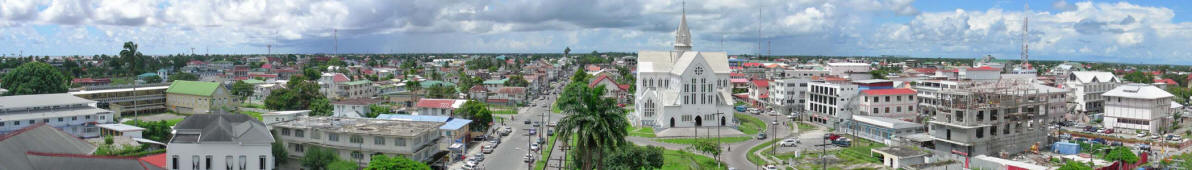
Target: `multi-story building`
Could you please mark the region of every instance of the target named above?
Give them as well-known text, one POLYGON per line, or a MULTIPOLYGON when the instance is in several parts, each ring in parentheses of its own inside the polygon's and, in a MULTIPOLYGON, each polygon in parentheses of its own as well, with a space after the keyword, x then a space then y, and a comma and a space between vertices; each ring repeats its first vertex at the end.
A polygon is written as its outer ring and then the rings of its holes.
POLYGON ((40 123, 44 123, 81 138, 88 138, 99 137, 100 133, 96 124, 106 124, 115 122, 116 115, 110 111, 97 108, 95 101, 84 99, 65 93, 47 94, 7 96, 0 97, 0 134, 5 134, 40 123))
POLYGON ((769 103, 770 93, 769 91, 770 87, 770 81, 766 79, 753 79, 749 85, 748 89, 748 103, 754 107, 759 109, 766 110, 770 109, 765 105, 769 103))
POLYGON ((413 114, 416 115, 443 116, 454 116, 455 110, 461 108, 467 100, 448 99, 421 99, 414 105, 418 110, 413 114))
POLYGON ((234 169, 269 170, 274 169, 275 159, 272 154, 272 144, 275 138, 270 132, 266 125, 257 119, 244 114, 235 114, 215 113, 211 114, 192 115, 187 117, 173 127, 173 136, 167 144, 166 159, 166 168, 181 170, 234 169))
POLYGON ((428 116, 414 115, 392 114, 382 114, 375 118, 378 119, 409 121, 434 122, 445 123, 439 127, 439 132, 442 136, 442 140, 439 140, 439 151, 448 151, 452 153, 449 161, 457 161, 461 158, 466 157, 466 153, 468 144, 473 142, 470 133, 471 132, 468 124, 472 122, 471 120, 459 118, 454 118, 446 116, 428 116))
POLYGON ((190 81, 180 80, 175 80, 166 91, 166 108, 177 113, 192 114, 197 114, 210 113, 216 110, 232 110, 237 107, 236 100, 225 87, 215 82, 190 81))
POLYGON ((829 72, 829 75, 833 75, 848 78, 849 73, 856 72, 870 72, 870 64, 864 63, 828 63, 827 68, 829 72))
POLYGON ((170 86, 152 86, 148 87, 126 88, 115 89, 93 90, 86 90, 73 92, 69 92, 69 94, 82 98, 96 101, 99 108, 107 109, 120 114, 120 116, 129 115, 136 113, 158 113, 165 112, 166 108, 166 90, 170 86))
POLYGON ((806 101, 804 97, 806 95, 809 79, 778 79, 771 83, 771 87, 769 90, 769 101, 772 110, 781 114, 799 116, 798 113, 802 112, 806 101))
POLYGON ((847 122, 844 130, 837 131, 850 134, 876 142, 892 145, 896 143, 897 138, 904 137, 914 134, 919 134, 926 133, 927 131, 926 127, 921 124, 895 119, 883 117, 870 116, 852 115, 852 121, 847 122))
POLYGON ((684 13, 678 28, 675 32, 674 48, 670 51, 639 51, 636 80, 634 107, 635 113, 631 113, 628 117, 631 123, 636 126, 652 126, 658 128, 715 126, 735 126, 733 122, 731 88, 729 81, 731 71, 728 66, 727 54, 723 52, 708 52, 692 51, 691 34, 688 29, 684 13))
POLYGON ((808 83, 807 96, 804 97, 809 101, 805 104, 804 109, 807 114, 804 119, 816 123, 834 127, 846 121, 851 119, 852 114, 857 112, 856 103, 858 95, 858 86, 854 84, 818 82, 808 83))
POLYGON ((323 148, 329 149, 339 157, 349 161, 359 163, 359 166, 365 166, 371 161, 371 157, 377 155, 386 155, 392 157, 403 157, 422 162, 429 162, 434 154, 438 152, 441 138, 439 128, 445 123, 437 122, 359 118, 318 117, 302 117, 296 120, 272 124, 273 131, 277 133, 291 158, 298 158, 303 156, 308 149, 323 148))
POLYGON ((1068 74, 1060 77, 1066 77, 1066 81, 1064 82, 1062 87, 1068 89, 1073 89, 1071 96, 1074 96, 1075 110, 1081 113, 1103 113, 1105 100, 1102 94, 1116 87, 1121 84, 1120 79, 1116 77, 1113 73, 1096 71, 1073 71, 1068 74))
POLYGON ((350 80, 348 77, 341 73, 323 73, 318 80, 318 84, 320 85, 320 91, 325 96, 329 98, 340 98, 339 93, 336 92, 340 90, 339 86, 341 82, 342 83, 349 82, 350 80))
POLYGON ((263 105, 265 100, 271 95, 273 90, 282 89, 284 85, 275 83, 264 83, 255 85, 253 90, 253 94, 249 96, 247 102, 255 104, 259 104, 263 105))
POLYGON ((335 92, 337 97, 345 99, 358 98, 365 98, 374 97, 377 93, 377 91, 370 80, 359 80, 357 81, 353 81, 340 83, 337 87, 337 89, 335 92))
POLYGON ((917 109, 922 115, 927 116, 928 132, 933 139, 935 159, 964 161, 979 155, 1017 154, 1029 150, 1032 146, 1045 147, 1047 140, 1047 123, 1058 119, 1066 113, 1066 90, 1040 84, 1030 80, 1009 79, 987 80, 962 80, 954 79, 940 80, 918 80, 915 87, 919 104, 917 109))
POLYGON ((1171 102, 1173 95, 1160 88, 1151 85, 1131 83, 1119 86, 1101 95, 1105 96, 1105 112, 1103 122, 1104 127, 1122 130, 1140 130, 1152 133, 1159 133, 1168 132, 1171 120, 1170 111, 1173 102, 1171 102))
POLYGON ((910 121, 915 121, 918 115, 915 109, 918 104, 915 99, 916 92, 914 90, 905 88, 900 88, 896 89, 880 89, 862 90, 859 105, 859 112, 863 115, 896 119, 910 121))

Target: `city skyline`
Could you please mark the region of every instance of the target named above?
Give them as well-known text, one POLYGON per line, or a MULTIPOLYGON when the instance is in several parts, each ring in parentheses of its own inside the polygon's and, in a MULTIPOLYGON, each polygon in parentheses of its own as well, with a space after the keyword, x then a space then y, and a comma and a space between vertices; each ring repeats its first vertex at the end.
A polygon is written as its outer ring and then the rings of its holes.
MULTIPOLYGON (((2 55, 79 55, 116 54, 124 41, 135 41, 147 55, 164 55, 194 52, 200 54, 266 54, 270 45, 273 53, 334 53, 337 36, 339 53, 558 53, 566 45, 578 52, 598 51, 631 52, 640 49, 663 50, 671 43, 682 1, 465 1, 454 2, 320 1, 233 2, 211 1, 180 2, 175 1, 6 1, 0 4, 0 43, 13 44, 0 49, 2 55)), ((686 6, 692 29, 701 31, 692 35, 696 51, 726 51, 730 54, 755 54, 769 43, 774 55, 876 56, 891 55, 919 57, 975 58, 989 54, 1002 59, 1018 59, 1024 5, 1029 4, 1031 59, 1191 65, 1187 60, 1192 53, 1192 27, 1185 2, 1049 1, 1010 1, 954 3, 945 1, 857 1, 790 2, 688 1, 686 6)))

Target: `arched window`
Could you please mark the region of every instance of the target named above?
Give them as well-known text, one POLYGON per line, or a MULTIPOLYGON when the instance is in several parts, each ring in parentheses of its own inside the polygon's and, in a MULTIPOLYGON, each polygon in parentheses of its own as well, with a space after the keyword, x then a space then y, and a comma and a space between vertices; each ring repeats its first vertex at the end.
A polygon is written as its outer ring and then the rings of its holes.
POLYGON ((647 99, 647 100, 645 103, 643 110, 643 116, 646 117, 650 117, 654 116, 655 112, 655 103, 651 100, 647 99))

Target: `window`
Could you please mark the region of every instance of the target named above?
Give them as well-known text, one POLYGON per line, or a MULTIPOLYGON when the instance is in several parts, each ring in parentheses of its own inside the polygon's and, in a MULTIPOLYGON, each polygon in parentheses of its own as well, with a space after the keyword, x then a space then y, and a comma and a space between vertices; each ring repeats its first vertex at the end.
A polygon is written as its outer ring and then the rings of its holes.
POLYGON ((992 121, 994 121, 998 120, 998 111, 1000 111, 995 109, 990 111, 990 120, 992 121))
POLYGON ((46 118, 47 119, 43 119, 43 123, 48 123, 50 119, 46 118))
POLYGON ((993 125, 995 126, 990 126, 990 130, 989 132, 990 136, 996 136, 997 132, 997 127, 999 126, 993 125))
POLYGON ((20 125, 20 121, 14 121, 13 125, 14 123, 14 127, 16 125, 20 125))
POLYGON ((282 128, 282 135, 285 136, 289 136, 291 134, 290 129, 286 128, 282 128))
POLYGON ((356 160, 362 160, 363 158, 363 154, 361 152, 357 151, 353 151, 351 154, 351 157, 356 160))
POLYGON ((172 155, 171 168, 172 169, 176 170, 179 169, 179 156, 177 155, 172 155))
POLYGON ((56 121, 60 122, 64 121, 64 118, 60 117, 56 119, 58 120, 56 121))
POLYGON ((71 121, 77 120, 77 116, 73 116, 71 120, 73 120, 71 121))
POLYGON ((890 98, 891 100, 890 96, 885 96, 885 102, 890 102, 890 98))
POLYGON ((225 158, 226 169, 230 170, 233 169, 233 156, 229 155, 228 154, 225 158))
POLYGON ((381 137, 374 137, 374 143, 377 145, 384 145, 385 143, 385 138, 381 137))
POLYGON ((333 133, 329 132, 327 133, 328 139, 328 140, 333 141, 338 141, 338 134, 333 133))
POLYGON ((361 136, 357 135, 352 135, 350 138, 350 143, 363 143, 363 138, 361 136))
POLYGON ((266 168, 267 157, 264 155, 260 155, 259 158, 259 170, 265 170, 266 168))
POLYGON ((212 155, 206 155, 204 160, 205 162, 205 168, 208 170, 212 169, 212 165, 213 159, 212 155))
POLYGON ((240 155, 239 158, 239 164, 240 170, 244 170, 247 169, 247 157, 244 155, 240 155))
POLYGON ((873 108, 872 111, 873 109, 872 113, 877 114, 875 113, 879 113, 879 109, 877 108, 873 108))
POLYGON ((976 130, 976 138, 983 138, 984 134, 984 127, 978 127, 976 130))
POLYGON ((964 113, 961 111, 956 111, 956 116, 955 121, 962 122, 963 122, 964 113))
POLYGON ((978 111, 977 115, 976 116, 977 121, 983 121, 984 119, 984 111, 978 111))
POLYGON ((192 169, 197 169, 201 168, 199 166, 200 159, 198 155, 193 155, 192 158, 192 169))
POLYGON ((295 132, 295 136, 298 137, 304 137, 304 130, 298 129, 296 129, 295 132))
POLYGON ((394 143, 397 146, 406 146, 406 140, 402 138, 398 137, 399 138, 395 138, 394 143))
POLYGON ((312 131, 311 136, 314 139, 321 139, 321 135, 319 134, 322 134, 318 132, 317 129, 314 131, 312 131))

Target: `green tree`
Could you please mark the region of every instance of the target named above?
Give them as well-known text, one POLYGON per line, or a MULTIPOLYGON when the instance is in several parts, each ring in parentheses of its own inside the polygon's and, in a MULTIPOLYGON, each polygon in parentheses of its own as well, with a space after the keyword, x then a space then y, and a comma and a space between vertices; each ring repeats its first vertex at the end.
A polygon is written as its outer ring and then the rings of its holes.
POLYGON ((0 87, 9 90, 6 95, 48 94, 49 93, 64 93, 68 91, 69 87, 69 79, 58 70, 48 64, 41 62, 30 62, 21 65, 5 74, 4 75, 0 87))
POLYGON ((199 80, 199 77, 196 75, 188 73, 184 73, 180 72, 169 76, 169 81, 172 82, 176 80, 180 80, 197 81, 199 80))
POLYGON ((407 89, 409 89, 411 93, 412 94, 410 95, 414 97, 414 101, 419 101, 418 97, 420 96, 419 91, 422 90, 421 82, 409 76, 405 76, 407 80, 408 79, 409 79, 406 83, 407 89))
POLYGON ((702 140, 694 143, 689 146, 689 149, 711 155, 718 158, 719 154, 723 153, 720 149, 720 143, 719 143, 712 141, 702 140))
POLYGON ((320 76, 321 78, 321 73, 318 69, 314 68, 305 68, 303 71, 304 78, 305 77, 313 79, 318 79, 320 76))
POLYGON ((1067 161, 1063 166, 1058 169, 1059 170, 1092 170, 1092 168, 1083 163, 1076 161, 1067 161))
POLYGON ((327 165, 327 170, 358 170, 359 168, 358 164, 351 162, 343 160, 337 160, 327 165))
POLYGON ((375 118, 380 115, 383 114, 393 114, 392 110, 388 107, 382 105, 372 104, 368 106, 370 111, 366 116, 366 117, 371 118, 375 118))
POLYGON ((1123 78, 1124 79, 1131 82, 1138 83, 1150 84, 1153 83, 1153 79, 1149 74, 1141 72, 1142 71, 1137 71, 1130 73, 1126 74, 1123 78))
POLYGON ((289 160, 288 157, 289 157, 288 152, 284 146, 281 142, 275 142, 271 144, 272 150, 272 155, 275 159, 275 168, 277 164, 278 165, 284 164, 289 160))
POLYGON ((465 102, 457 112, 464 116, 468 119, 473 120, 469 126, 471 131, 483 131, 487 130, 489 125, 493 120, 492 113, 484 103, 473 100, 468 100, 470 101, 465 102))
POLYGON ((127 75, 135 75, 142 72, 144 64, 142 60, 143 56, 138 50, 138 45, 130 41, 124 43, 122 52, 120 50, 120 57, 124 65, 127 75))
POLYGON ((1123 147, 1117 147, 1115 148, 1114 148, 1107 154, 1105 159, 1113 161, 1123 161, 1123 162, 1132 164, 1138 161, 1139 157, 1132 152, 1129 148, 1123 147))
POLYGON ((604 166, 609 169, 622 169, 626 170, 633 169, 631 170, 646 169, 657 169, 661 168, 664 162, 663 148, 656 146, 645 146, 625 145, 616 152, 609 152, 609 156, 604 160, 604 166))
POLYGON ((529 82, 526 80, 520 75, 515 75, 508 78, 510 79, 503 84, 506 86, 521 87, 525 87, 529 85, 529 82))
POLYGON ((330 116, 332 115, 333 107, 330 103, 329 100, 324 97, 325 98, 317 98, 310 102, 310 106, 308 109, 312 111, 308 114, 311 116, 330 116))
POLYGON ((395 157, 391 157, 384 155, 374 155, 368 165, 365 169, 368 170, 430 170, 429 166, 423 163, 411 160, 404 157, 399 156, 395 157))
POLYGON ((232 86, 231 91, 233 95, 237 96, 240 100, 244 100, 245 99, 249 96, 253 95, 254 91, 253 85, 246 83, 243 81, 236 81, 232 86))
MULTIPOLYGON (((583 169, 604 169, 602 162, 605 156, 606 148, 615 152, 617 146, 627 144, 625 138, 628 133, 625 127, 630 123, 623 115, 624 111, 621 107, 617 107, 614 99, 602 97, 605 91, 604 87, 590 88, 579 86, 577 94, 578 102, 558 106, 568 115, 558 122, 558 132, 560 136, 575 136, 575 149, 569 152, 578 156, 577 163, 582 165, 583 169)), ((573 83, 568 86, 578 85, 578 83, 573 83)))
POLYGON ((300 160, 301 164, 305 167, 315 170, 326 170, 329 164, 340 159, 335 153, 335 151, 329 148, 313 147, 308 147, 304 155, 300 160))

